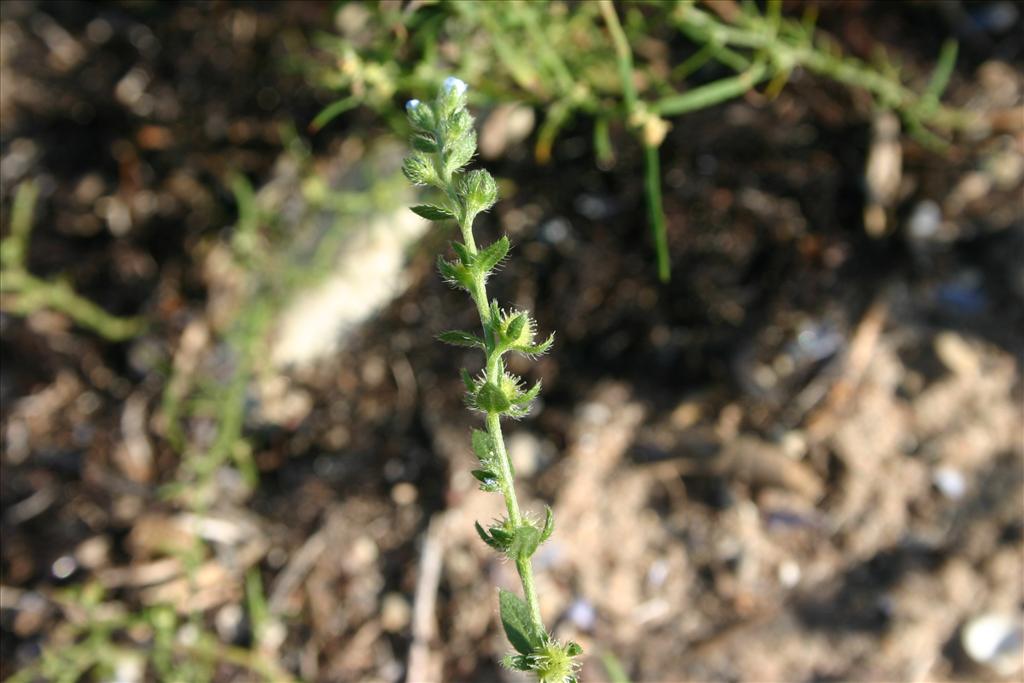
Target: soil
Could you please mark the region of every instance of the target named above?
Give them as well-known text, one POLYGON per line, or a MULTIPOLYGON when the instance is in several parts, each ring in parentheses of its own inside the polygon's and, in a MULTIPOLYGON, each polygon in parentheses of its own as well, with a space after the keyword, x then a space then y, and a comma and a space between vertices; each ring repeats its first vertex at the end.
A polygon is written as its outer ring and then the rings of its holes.
MULTIPOLYGON (((946 99, 974 111, 1011 111, 1009 123, 935 151, 902 137, 902 169, 879 236, 865 230, 865 209, 877 201, 865 172, 872 154, 887 154, 861 96, 798 73, 774 101, 755 95, 677 120, 660 150, 673 279, 659 284, 645 221, 640 152, 625 131, 615 131, 616 164, 602 171, 593 163, 591 123, 580 119, 558 137, 550 165, 537 165, 527 142, 487 166, 502 180, 503 201, 479 223, 484 240, 506 231, 517 248, 490 286, 492 296, 534 311, 541 330, 558 330, 553 352, 511 368, 545 384, 540 411, 507 429, 523 504, 535 515, 552 506, 557 531, 535 558, 546 624, 586 649, 582 681, 615 681, 609 656, 635 681, 915 681, 1022 680, 1021 644, 1005 643, 1011 664, 986 663, 965 649, 964 633, 980 616, 1006 614, 1020 629, 1024 607, 1024 418, 1020 364, 1024 350, 1024 125, 1020 17, 1000 30, 980 28, 980 16, 1010 3, 919 5, 861 2, 822 9, 821 24, 856 54, 884 41, 922 85, 944 36, 960 36, 962 52, 946 99)), ((41 191, 27 265, 41 277, 61 277, 110 313, 147 316, 152 325, 136 340, 110 343, 56 313, 0 314, 0 370, 2 551, 0 555, 0 679, 85 636, 76 589, 101 585, 104 610, 133 614, 170 602, 183 616, 176 638, 197 627, 295 677, 322 681, 517 681, 495 664, 507 647, 497 619, 495 586, 517 589, 515 570, 480 542, 472 526, 500 514, 499 500, 476 489, 458 370, 480 360, 436 343, 437 331, 473 325, 474 311, 432 268, 447 236, 432 232, 408 252, 401 292, 327 357, 279 376, 283 395, 304 397, 275 419, 264 390, 251 388, 243 424, 260 483, 247 489, 231 467, 217 474, 217 498, 200 515, 166 492, 186 466, 159 416, 170 370, 191 359, 216 382, 231 362, 217 338, 217 317, 231 278, 210 274, 212 245, 225 242, 237 215, 228 174, 239 170, 258 188, 281 176, 282 124, 304 127, 333 96, 308 86, 293 55, 333 19, 326 3, 8 3, 0 6, 0 171, 5 229, 16 184, 34 177, 41 191), (207 542, 199 578, 186 579, 181 555, 196 536, 207 542), (256 636, 249 580, 260 578, 270 615, 256 636)), ((325 169, 344 155, 346 141, 392 135, 374 113, 358 108, 309 138, 313 156, 325 169)), ((153 630, 125 627, 113 636, 130 650, 152 651, 153 630)), ((211 673, 216 681, 249 680, 256 675, 226 656, 211 673)))

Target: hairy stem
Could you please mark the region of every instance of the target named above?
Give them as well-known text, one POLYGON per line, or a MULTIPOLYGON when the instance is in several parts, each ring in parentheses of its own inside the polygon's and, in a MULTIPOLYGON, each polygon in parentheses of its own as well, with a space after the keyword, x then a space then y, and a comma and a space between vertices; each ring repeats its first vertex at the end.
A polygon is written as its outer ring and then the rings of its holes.
MULTIPOLYGON (((487 429, 498 456, 500 485, 510 520, 517 529, 522 523, 522 517, 515 490, 511 464, 504 441, 499 414, 488 414, 486 420, 487 429)), ((525 598, 537 631, 544 632, 544 628, 533 578, 532 563, 528 557, 516 562, 525 598)), ((485 335, 489 335, 490 323, 490 314, 487 302, 486 287, 483 276, 477 276, 470 294, 477 306, 485 335)), ((499 383, 503 369, 501 354, 490 348, 487 353, 486 374, 487 380, 495 385, 499 383)), ((466 245, 475 251, 473 245, 471 227, 461 226, 466 245)))
MULTIPOLYGON (((487 430, 497 452, 501 480, 499 486, 503 495, 510 521, 517 529, 523 522, 515 490, 512 468, 505 444, 498 414, 488 414, 486 420, 487 430)), ((494 350, 494 341, 491 337, 491 316, 486 289, 485 276, 481 274, 475 277, 469 292, 477 308, 483 331, 488 344, 485 370, 487 381, 497 385, 504 370, 500 352, 494 350)), ((527 557, 516 562, 527 605, 537 631, 544 632, 544 628, 532 572, 532 561, 527 557)), ((464 243, 471 254, 478 253, 471 225, 459 219, 459 225, 464 243)), ((445 186, 451 187, 450 174, 444 174, 445 186)), ((443 158, 438 153, 437 166, 443 169, 443 158)))
POLYGON ((525 390, 521 378, 507 372, 503 356, 511 351, 533 358, 546 352, 553 343, 554 333, 540 343, 535 342, 536 324, 527 311, 499 310, 497 302, 489 299, 486 288, 487 277, 507 255, 510 247, 506 236, 479 250, 472 229, 475 217, 495 204, 498 194, 497 181, 485 170, 463 170, 477 149, 472 116, 466 111, 466 83, 453 76, 445 79, 432 105, 412 99, 405 106, 414 133, 411 142, 416 151, 403 162, 403 172, 414 185, 431 185, 443 194, 440 204, 427 204, 411 207, 416 214, 433 221, 457 221, 463 242, 451 242, 458 258, 451 262, 439 256, 438 267, 446 282, 468 293, 476 306, 484 336, 461 330, 448 330, 437 338, 455 346, 483 349, 485 358, 483 373, 474 377, 463 368, 467 406, 485 414, 486 430, 473 429, 472 445, 482 467, 471 472, 485 492, 501 492, 508 515, 486 530, 477 522, 474 527, 484 543, 515 562, 523 590, 523 597, 502 588, 497 594, 502 625, 515 651, 502 659, 502 666, 513 670, 533 672, 541 683, 578 683, 580 646, 575 642, 559 643, 544 628, 530 558, 554 530, 553 512, 548 507, 543 526, 523 515, 515 492, 514 469, 502 435, 501 417, 519 418, 529 414, 530 404, 540 392, 540 382, 525 390))

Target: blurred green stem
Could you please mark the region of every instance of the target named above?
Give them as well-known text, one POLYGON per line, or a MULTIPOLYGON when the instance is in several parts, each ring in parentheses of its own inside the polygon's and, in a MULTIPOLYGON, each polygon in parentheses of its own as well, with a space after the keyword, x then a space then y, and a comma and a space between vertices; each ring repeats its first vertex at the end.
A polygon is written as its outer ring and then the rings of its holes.
POLYGON ((649 220, 657 259, 659 279, 664 283, 671 279, 671 267, 667 243, 666 224, 660 186, 661 181, 658 148, 660 141, 655 142, 647 137, 644 130, 644 115, 651 116, 651 112, 641 112, 633 79, 633 60, 628 41, 611 0, 600 0, 599 5, 615 46, 616 56, 626 109, 627 119, 631 126, 635 126, 644 148, 645 158, 645 192, 649 220))

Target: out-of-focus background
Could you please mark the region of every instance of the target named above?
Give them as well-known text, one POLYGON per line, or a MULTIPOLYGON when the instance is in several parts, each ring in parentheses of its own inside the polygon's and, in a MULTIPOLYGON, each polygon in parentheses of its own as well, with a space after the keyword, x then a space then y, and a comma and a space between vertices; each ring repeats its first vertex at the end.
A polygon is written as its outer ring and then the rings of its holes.
POLYGON ((433 267, 451 233, 408 212, 415 195, 398 172, 407 133, 401 103, 430 96, 449 73, 465 79, 479 127, 480 163, 499 179, 502 201, 476 225, 484 240, 508 233, 513 257, 490 285, 494 297, 534 311, 542 331, 558 331, 552 353, 512 368, 545 384, 535 415, 507 427, 521 500, 535 514, 552 505, 559 526, 535 559, 544 618, 558 636, 583 643, 585 682, 1019 680, 1022 675, 1022 351, 1024 347, 1024 96, 1021 5, 1010 2, 616 3, 628 51, 618 53, 599 3, 6 2, 0 3, 0 177, 2 181, 0 678, 16 681, 519 681, 495 663, 508 648, 497 619, 496 586, 517 587, 516 572, 479 541, 472 527, 501 513, 500 498, 477 491, 458 369, 476 370, 481 358, 434 341, 438 331, 475 324, 469 299, 442 284, 433 267), (637 93, 635 105, 624 94, 621 65, 637 93))

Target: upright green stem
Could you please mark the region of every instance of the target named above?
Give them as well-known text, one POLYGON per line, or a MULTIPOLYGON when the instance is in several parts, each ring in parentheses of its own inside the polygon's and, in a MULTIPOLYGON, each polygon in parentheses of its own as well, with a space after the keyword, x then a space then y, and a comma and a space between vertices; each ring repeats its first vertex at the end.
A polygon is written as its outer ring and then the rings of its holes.
MULTIPOLYGON (((500 467, 500 487, 512 525, 517 528, 522 524, 522 518, 515 490, 511 464, 504 442, 499 415, 491 413, 487 415, 486 421, 487 429, 496 450, 500 467)), ((532 572, 532 562, 528 557, 516 561, 526 601, 537 632, 544 632, 543 624, 532 572)), ((489 335, 490 323, 490 314, 487 302, 486 287, 483 276, 478 276, 470 293, 478 309, 484 333, 489 335)), ((503 370, 500 353, 489 350, 485 369, 487 380, 498 385, 503 370)), ((472 228, 460 225, 466 244, 472 249, 472 228)))
MULTIPOLYGON (((512 469, 504 441, 500 423, 500 416, 496 414, 488 414, 486 422, 488 432, 496 449, 500 466, 500 488, 502 492, 510 520, 514 527, 519 527, 523 521, 515 491, 512 469)), ((517 561, 517 569, 520 576, 525 598, 535 625, 539 632, 544 631, 540 610, 532 573, 532 562, 528 558, 517 561)), ((491 317, 484 275, 478 275, 474 280, 470 294, 477 308, 485 336, 490 336, 491 324, 491 317)), ((500 353, 495 353, 493 347, 488 349, 485 373, 488 381, 498 385, 503 370, 500 353)), ((478 253, 471 225, 459 222, 464 242, 470 253, 478 253)))
MULTIPOLYGON (((515 491, 512 468, 504 442, 499 415, 491 413, 486 418, 487 429, 498 455, 500 481, 499 486, 503 495, 509 518, 513 526, 517 528, 522 524, 522 517, 515 491)), ((537 632, 545 632, 534 582, 531 561, 528 557, 516 561, 526 601, 537 632)), ((469 292, 477 308, 485 338, 491 336, 491 316, 484 275, 480 274, 475 277, 469 292)), ((485 370, 487 381, 497 385, 504 370, 500 354, 493 349, 493 340, 488 339, 487 357, 485 370)), ((460 219, 459 224, 464 243, 471 254, 478 253, 471 225, 460 219)), ((443 158, 439 152, 437 156, 437 167, 444 168, 443 158)), ((446 174, 444 178, 446 186, 451 187, 451 175, 446 174)), ((454 192, 449 191, 450 196, 454 197, 454 192)))
POLYGON ((440 203, 415 206, 411 210, 429 220, 458 222, 463 242, 451 242, 458 259, 451 262, 439 257, 438 270, 449 283, 467 292, 476 306, 484 335, 461 330, 448 330, 437 337, 450 345, 483 349, 485 358, 483 374, 474 377, 463 369, 467 406, 485 414, 486 430, 473 430, 472 447, 481 464, 472 473, 484 491, 502 493, 508 516, 486 530, 478 523, 474 526, 482 541, 515 562, 523 590, 523 598, 508 590, 497 591, 502 625, 515 651, 502 659, 503 666, 517 671, 533 671, 541 683, 578 683, 577 672, 582 648, 574 642, 559 643, 544 628, 530 559, 541 543, 547 540, 555 529, 552 509, 547 508, 543 527, 523 516, 516 496, 513 467, 503 439, 501 417, 525 417, 541 388, 539 381, 529 390, 523 388, 521 379, 507 371, 503 358, 510 351, 534 358, 549 350, 555 334, 537 344, 535 322, 526 311, 502 311, 488 297, 485 280, 510 250, 507 236, 479 249, 471 229, 476 215, 491 208, 497 200, 497 183, 486 170, 462 171, 477 149, 472 119, 465 107, 466 83, 449 76, 442 85, 432 106, 413 99, 405 107, 414 132, 412 142, 416 151, 403 162, 403 172, 413 184, 433 186, 443 194, 440 203))

